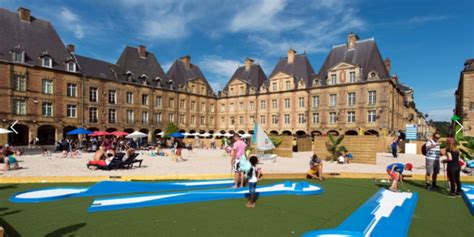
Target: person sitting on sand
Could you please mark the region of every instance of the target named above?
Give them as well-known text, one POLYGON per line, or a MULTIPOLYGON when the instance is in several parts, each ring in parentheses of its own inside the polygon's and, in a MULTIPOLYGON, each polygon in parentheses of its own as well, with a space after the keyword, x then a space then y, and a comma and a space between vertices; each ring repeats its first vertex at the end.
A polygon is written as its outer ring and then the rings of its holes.
POLYGON ((8 145, 10 144, 5 144, 5 145, 2 150, 1 157, 1 158, 4 162, 4 172, 5 174, 7 170, 15 170, 19 168, 18 163, 18 162, 14 156, 13 157, 14 152, 12 148, 8 145))
POLYGON ((344 164, 345 162, 345 158, 343 154, 341 153, 340 153, 338 158, 337 159, 337 163, 340 164, 344 164))
POLYGON ((351 160, 352 162, 353 156, 353 155, 346 150, 346 151, 343 152, 345 158, 345 162, 348 164, 350 164, 351 160))
POLYGON ((393 164, 388 165, 386 169, 386 171, 392 180, 392 184, 389 189, 390 190, 396 192, 398 192, 398 182, 399 180, 402 184, 403 182, 403 172, 405 169, 409 171, 411 171, 413 167, 414 166, 410 163, 405 164, 405 165, 401 163, 391 163, 393 164))
POLYGON ((309 164, 310 168, 307 173, 307 178, 313 179, 324 180, 323 175, 322 177, 323 164, 321 158, 320 160, 316 154, 313 154, 309 164))

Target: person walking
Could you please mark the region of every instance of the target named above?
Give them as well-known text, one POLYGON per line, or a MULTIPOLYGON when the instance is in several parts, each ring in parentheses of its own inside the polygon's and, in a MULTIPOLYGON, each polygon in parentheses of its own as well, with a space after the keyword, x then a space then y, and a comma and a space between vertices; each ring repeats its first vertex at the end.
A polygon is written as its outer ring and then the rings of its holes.
POLYGON ((440 145, 439 141, 441 136, 438 132, 433 133, 433 138, 426 143, 426 151, 427 149, 426 157, 425 162, 426 160, 426 174, 425 178, 426 184, 426 188, 430 191, 439 190, 439 188, 436 183, 440 168, 440 145))
POLYGON ((234 188, 244 187, 244 176, 242 170, 240 166, 241 159, 247 159, 245 153, 245 152, 247 145, 244 141, 240 139, 240 135, 236 132, 233 136, 234 142, 231 154, 231 162, 232 170, 234 174, 234 188))
POLYGON ((461 166, 459 165, 460 157, 460 153, 456 146, 456 142, 455 142, 454 138, 448 138, 447 143, 446 151, 447 159, 443 160, 444 161, 442 162, 447 164, 447 174, 450 185, 450 191, 449 196, 460 196, 461 194, 461 185, 460 176, 461 166))
POLYGON ((393 158, 398 158, 398 151, 399 137, 397 136, 392 139, 391 147, 392 153, 393 158))

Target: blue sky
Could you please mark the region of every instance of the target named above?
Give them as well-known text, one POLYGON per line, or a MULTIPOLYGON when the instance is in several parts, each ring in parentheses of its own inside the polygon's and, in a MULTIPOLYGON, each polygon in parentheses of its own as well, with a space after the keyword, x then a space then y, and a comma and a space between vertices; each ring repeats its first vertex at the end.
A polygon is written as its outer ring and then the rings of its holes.
POLYGON ((300 52, 306 52, 314 69, 318 71, 331 47, 345 42, 347 34, 353 30, 362 39, 374 37, 384 58, 389 57, 392 62, 391 74, 397 74, 402 82, 407 84, 415 90, 415 101, 419 109, 435 120, 449 120, 454 106, 454 94, 465 59, 474 57, 474 2, 469 0, 461 1, 408 0, 398 1, 379 0, 375 1, 354 1, 332 0, 317 1, 253 0, 233 1, 229 0, 175 1, 120 0, 48 1, 24 1, 2 0, 0 6, 14 11, 20 6, 29 8, 34 16, 51 21, 65 43, 75 43, 77 53, 115 63, 126 45, 136 46, 142 44, 155 54, 165 70, 180 56, 191 54, 193 64, 199 65, 216 92, 224 86, 236 68, 243 63, 243 59, 248 56, 260 63, 268 76, 278 60, 291 47, 300 52))

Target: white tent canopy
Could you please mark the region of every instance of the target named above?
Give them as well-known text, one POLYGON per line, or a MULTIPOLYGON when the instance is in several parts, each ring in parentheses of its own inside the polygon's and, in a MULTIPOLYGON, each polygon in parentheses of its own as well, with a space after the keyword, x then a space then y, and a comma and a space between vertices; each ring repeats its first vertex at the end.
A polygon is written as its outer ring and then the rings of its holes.
POLYGON ((232 137, 234 135, 228 132, 224 134, 223 135, 223 136, 230 137, 232 137))
POLYGON ((160 132, 160 133, 155 134, 159 136, 164 136, 165 133, 164 132, 160 132))
POLYGON ((252 134, 246 133, 245 134, 241 134, 241 138, 248 138, 254 136, 252 134))
POLYGON ((12 131, 2 128, 0 128, 0 134, 3 134, 12 133, 12 131))
POLYGON ((213 135, 207 132, 203 134, 199 134, 199 136, 204 137, 209 137, 213 135))
POLYGON ((149 136, 146 134, 138 131, 134 131, 134 132, 126 136, 126 138, 133 138, 131 139, 139 138, 143 138, 149 136))

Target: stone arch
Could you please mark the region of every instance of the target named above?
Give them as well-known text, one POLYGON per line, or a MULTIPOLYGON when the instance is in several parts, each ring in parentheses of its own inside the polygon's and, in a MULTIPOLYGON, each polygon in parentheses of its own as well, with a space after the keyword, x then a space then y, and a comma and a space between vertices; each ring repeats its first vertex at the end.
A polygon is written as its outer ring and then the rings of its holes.
POLYGON ((37 132, 37 136, 39 140, 38 144, 41 145, 54 145, 56 140, 56 128, 52 125, 42 125, 38 127, 37 132))
POLYGON ((272 135, 276 135, 275 136, 279 135, 278 131, 274 130, 270 131, 271 136, 272 135))
POLYGON ((8 136, 8 143, 11 145, 28 145, 29 143, 29 134, 30 136, 29 128, 27 125, 21 124, 16 124, 14 127, 14 128, 18 133, 19 134, 13 133, 9 133, 8 136))
POLYGON ((312 136, 321 136, 323 133, 322 132, 317 130, 313 130, 311 133, 312 136))
POLYGON ((297 136, 305 136, 306 134, 306 132, 302 130, 298 130, 296 133, 297 136))
POLYGON ((63 128, 63 138, 68 137, 74 138, 78 138, 78 135, 67 135, 67 132, 71 131, 75 129, 77 129, 77 127, 73 126, 67 126, 63 128))
POLYGON ((345 132, 345 135, 350 136, 357 136, 358 134, 358 132, 354 130, 349 130, 345 132))
POLYGON ((107 132, 109 133, 117 131, 117 129, 112 127, 111 128, 107 128, 106 131, 107 132))
POLYGON ((379 132, 375 130, 368 130, 364 132, 364 135, 372 135, 379 136, 379 132))
POLYGON ((339 132, 336 130, 331 130, 327 132, 328 136, 330 134, 334 136, 339 136, 339 132))
POLYGON ((286 130, 281 133, 284 135, 291 136, 292 134, 292 132, 288 130, 286 130))
POLYGON ((91 127, 87 129, 92 132, 99 131, 100 129, 96 127, 91 127))
POLYGON ((127 128, 123 130, 125 131, 123 132, 132 133, 135 131, 133 128, 127 128))
POLYGON ((245 131, 241 130, 239 130, 238 133, 241 134, 245 134, 245 131))

